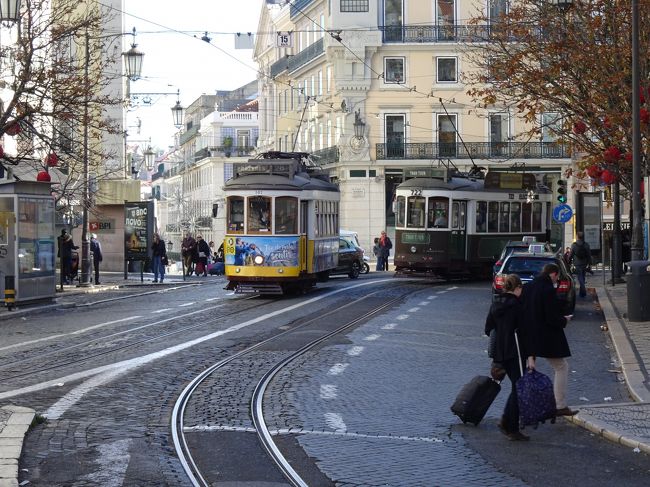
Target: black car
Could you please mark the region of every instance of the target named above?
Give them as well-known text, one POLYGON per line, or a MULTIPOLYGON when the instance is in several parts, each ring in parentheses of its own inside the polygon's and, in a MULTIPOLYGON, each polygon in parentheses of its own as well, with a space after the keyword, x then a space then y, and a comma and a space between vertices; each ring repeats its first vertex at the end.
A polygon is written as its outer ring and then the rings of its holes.
POLYGON ((504 247, 499 257, 495 263, 493 269, 493 276, 497 274, 505 261, 513 252, 524 252, 528 251, 531 245, 544 245, 544 251, 551 253, 555 251, 548 242, 522 241, 509 241, 504 247))
POLYGON ((493 298, 502 292, 506 274, 517 274, 521 279, 524 285, 533 280, 536 276, 540 274, 545 265, 551 263, 557 264, 560 270, 557 286, 557 296, 563 304, 563 314, 568 315, 573 313, 575 307, 576 297, 576 285, 572 275, 569 271, 562 257, 552 252, 544 252, 540 253, 530 252, 515 252, 506 258, 498 273, 494 277, 492 286, 493 298))
POLYGON ((350 278, 354 279, 358 278, 362 268, 363 260, 363 250, 359 247, 356 244, 353 237, 347 236, 340 236, 339 243, 339 249, 338 264, 336 268, 330 271, 330 275, 334 275, 347 274, 350 278))

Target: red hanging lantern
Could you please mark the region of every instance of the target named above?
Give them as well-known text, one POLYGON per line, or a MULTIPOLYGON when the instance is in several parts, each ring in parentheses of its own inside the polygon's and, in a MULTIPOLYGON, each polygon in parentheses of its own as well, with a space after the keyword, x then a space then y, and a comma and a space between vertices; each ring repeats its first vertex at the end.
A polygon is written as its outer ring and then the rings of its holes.
POLYGON ((592 165, 587 167, 586 171, 588 175, 590 178, 599 179, 602 172, 602 170, 598 165, 594 164, 592 165))
POLYGON ((587 124, 583 121, 580 120, 573 123, 573 130, 574 134, 579 135, 581 135, 585 133, 587 129, 587 124))
POLYGON ((602 182, 606 185, 610 185, 614 183, 616 180, 616 174, 613 172, 609 170, 606 169, 602 171, 600 178, 602 182))
POLYGON ((51 178, 49 174, 46 170, 41 170, 37 175, 37 176, 36 180, 39 182, 50 182, 51 180, 51 178))
POLYGON ((641 122, 646 124, 650 123, 650 111, 647 110, 649 109, 644 108, 640 108, 639 112, 640 120, 641 122))
POLYGON ((48 167, 53 167, 58 165, 58 155, 54 152, 52 152, 47 156, 45 161, 48 167))
POLYGON ((621 157, 622 156, 621 152, 619 148, 615 146, 611 146, 605 150, 603 154, 603 156, 606 162, 611 163, 617 162, 621 157))
POLYGON ((22 130, 19 123, 17 122, 13 122, 7 126, 5 130, 5 131, 8 135, 13 136, 18 135, 21 131, 22 130))

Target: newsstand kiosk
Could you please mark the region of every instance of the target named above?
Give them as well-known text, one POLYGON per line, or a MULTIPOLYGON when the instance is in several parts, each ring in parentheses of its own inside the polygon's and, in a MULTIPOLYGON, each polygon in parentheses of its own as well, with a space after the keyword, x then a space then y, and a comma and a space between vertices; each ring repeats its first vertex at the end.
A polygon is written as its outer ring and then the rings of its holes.
POLYGON ((39 300, 52 300, 56 294, 56 275, 55 260, 56 256, 55 231, 55 207, 49 183, 28 181, 13 181, 0 184, 0 284, 4 298, 4 305, 11 309, 17 304, 39 300))

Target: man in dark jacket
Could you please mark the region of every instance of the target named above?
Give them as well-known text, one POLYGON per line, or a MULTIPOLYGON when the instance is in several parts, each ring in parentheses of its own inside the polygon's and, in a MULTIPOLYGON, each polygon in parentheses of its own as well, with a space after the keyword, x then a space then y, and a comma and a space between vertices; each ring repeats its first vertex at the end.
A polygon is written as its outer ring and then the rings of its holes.
POLYGON ((589 245, 584 240, 584 233, 580 231, 581 232, 577 232, 577 240, 571 245, 571 256, 580 287, 579 294, 581 298, 586 296, 586 274, 587 270, 591 264, 591 250, 589 245))
POLYGON ((73 263, 72 254, 73 250, 77 250, 79 247, 74 245, 71 235, 64 229, 63 229, 59 238, 59 254, 62 264, 62 278, 63 284, 70 284, 73 279, 73 263))
POLYGON ((93 262, 95 278, 95 285, 100 285, 99 274, 99 266, 103 259, 103 257, 101 245, 95 233, 91 234, 90 249, 92 253, 93 257, 93 262))
POLYGON ((562 306, 557 296, 555 287, 557 283, 559 274, 559 268, 554 262, 544 266, 541 273, 532 282, 525 286, 522 297, 523 301, 523 325, 521 329, 521 335, 524 347, 528 355, 528 368, 535 368, 535 358, 540 357, 545 357, 554 370, 554 394, 557 408, 556 416, 570 416, 574 415, 579 411, 568 408, 566 399, 568 380, 568 363, 567 359, 571 354, 564 330, 571 316, 563 316, 561 312, 562 306))

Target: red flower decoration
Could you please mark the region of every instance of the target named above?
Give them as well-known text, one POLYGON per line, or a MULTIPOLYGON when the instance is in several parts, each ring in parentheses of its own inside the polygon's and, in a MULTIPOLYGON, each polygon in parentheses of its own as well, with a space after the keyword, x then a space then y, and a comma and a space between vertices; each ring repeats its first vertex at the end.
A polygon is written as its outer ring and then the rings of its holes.
POLYGON ((650 111, 649 111, 645 108, 640 108, 639 112, 640 120, 641 122, 646 124, 650 123, 650 111))
POLYGON ((595 165, 588 166, 586 170, 587 174, 591 178, 599 179, 602 172, 602 170, 599 166, 594 164, 595 165))
POLYGON ((587 125, 582 121, 580 120, 573 123, 573 130, 574 134, 579 135, 583 134, 585 133, 587 129, 587 125))
POLYGON ((610 185, 616 181, 616 174, 613 172, 609 170, 606 169, 602 171, 600 178, 603 183, 607 185, 610 185))
POLYGON ((48 172, 44 170, 41 170, 37 175, 37 176, 36 180, 39 182, 50 182, 51 180, 51 178, 48 172))
POLYGON ((621 157, 622 156, 621 152, 618 147, 614 146, 611 146, 605 150, 603 154, 603 156, 606 162, 611 163, 617 162, 621 157))
POLYGON ((644 92, 646 91, 645 88, 641 86, 639 89, 639 100, 640 104, 644 104, 646 100, 645 97, 644 92))
POLYGON ((58 155, 54 152, 52 152, 47 156, 45 161, 48 167, 50 167, 57 166, 58 162, 58 155))
POLYGON ((631 162, 633 158, 633 156, 632 152, 628 152, 624 154, 624 158, 627 162, 631 162))
POLYGON ((7 126, 5 131, 8 135, 13 136, 18 135, 21 131, 22 130, 19 123, 16 122, 12 122, 11 124, 7 126))

